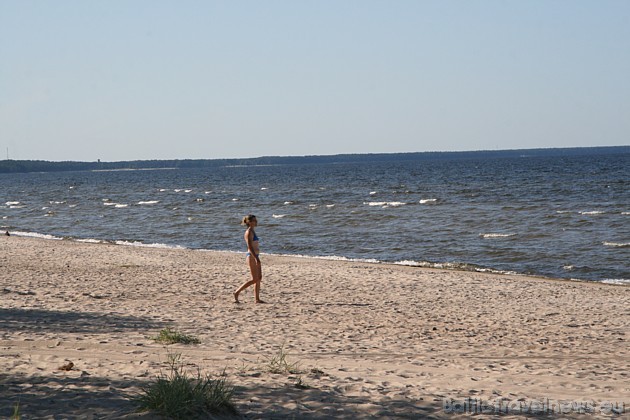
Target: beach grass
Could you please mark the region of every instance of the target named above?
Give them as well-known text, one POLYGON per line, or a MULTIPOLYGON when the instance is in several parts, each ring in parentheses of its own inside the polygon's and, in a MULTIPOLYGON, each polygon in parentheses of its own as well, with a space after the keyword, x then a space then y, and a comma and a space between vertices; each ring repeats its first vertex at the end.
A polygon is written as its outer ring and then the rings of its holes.
POLYGON ((279 374, 298 374, 303 373, 301 369, 299 369, 299 362, 289 362, 287 358, 288 355, 284 349, 284 343, 280 348, 277 354, 265 358, 265 370, 270 373, 279 374))
POLYGON ((143 388, 141 395, 136 398, 141 411, 152 411, 171 419, 183 419, 207 417, 209 415, 236 415, 237 411, 232 401, 234 389, 227 381, 225 375, 218 379, 212 379, 209 374, 203 375, 199 369, 194 376, 185 370, 181 361, 181 354, 168 354, 168 360, 169 372, 165 374, 160 374, 156 381, 143 388))
POLYGON ((20 409, 20 404, 18 401, 14 406, 14 410, 12 416, 9 418, 12 420, 20 420, 21 416, 20 409))
POLYGON ((185 334, 167 327, 161 330, 157 336, 152 338, 157 342, 164 344, 173 344, 177 343, 184 344, 199 344, 200 340, 193 336, 185 334))

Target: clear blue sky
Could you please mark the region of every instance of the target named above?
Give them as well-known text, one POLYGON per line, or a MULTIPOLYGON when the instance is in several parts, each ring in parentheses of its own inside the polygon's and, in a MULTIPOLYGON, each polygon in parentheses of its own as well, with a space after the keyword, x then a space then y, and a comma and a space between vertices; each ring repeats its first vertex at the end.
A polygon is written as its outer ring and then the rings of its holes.
POLYGON ((217 158, 302 155, 628 145, 630 141, 630 1, 626 0, 459 0, 404 0, 166 1, 158 0, 68 1, 0 0, 0 158, 25 159, 103 161, 146 159, 217 158))

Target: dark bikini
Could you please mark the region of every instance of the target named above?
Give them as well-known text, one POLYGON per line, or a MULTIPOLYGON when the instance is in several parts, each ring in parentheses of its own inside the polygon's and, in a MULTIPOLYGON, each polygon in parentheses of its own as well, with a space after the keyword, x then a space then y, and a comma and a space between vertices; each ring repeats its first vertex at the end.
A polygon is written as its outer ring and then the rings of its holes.
MULTIPOLYGON (((256 235, 255 231, 253 231, 254 235, 253 237, 253 241, 259 242, 257 241, 259 241, 259 237, 256 235)), ((250 254, 252 253, 248 252, 246 253, 246 257, 248 257, 252 255, 250 254)), ((255 256, 257 257, 260 255, 258 254, 255 256)))

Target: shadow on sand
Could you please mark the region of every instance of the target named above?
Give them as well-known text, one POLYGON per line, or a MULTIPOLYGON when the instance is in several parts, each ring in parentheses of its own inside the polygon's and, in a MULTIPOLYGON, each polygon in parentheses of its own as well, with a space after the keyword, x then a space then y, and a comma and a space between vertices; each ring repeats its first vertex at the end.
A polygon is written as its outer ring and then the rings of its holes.
POLYGON ((140 317, 105 314, 94 312, 80 312, 58 311, 35 309, 6 309, 0 308, 0 332, 55 332, 78 333, 102 333, 121 332, 133 330, 145 331, 149 329, 163 328, 164 324, 160 322, 140 317))

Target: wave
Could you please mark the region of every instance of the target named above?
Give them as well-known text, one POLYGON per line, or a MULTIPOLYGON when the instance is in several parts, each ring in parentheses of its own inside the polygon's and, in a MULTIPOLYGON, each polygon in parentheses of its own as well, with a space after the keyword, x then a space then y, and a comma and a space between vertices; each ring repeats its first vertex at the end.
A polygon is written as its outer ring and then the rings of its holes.
POLYGON ((159 201, 157 200, 153 200, 149 201, 142 201, 138 202, 138 205, 150 205, 159 203, 159 201))
POLYGON ((283 218, 287 215, 285 214, 272 214, 272 217, 275 218, 283 218))
POLYGON ((515 275, 519 274, 513 271, 500 270, 467 263, 442 263, 428 262, 420 261, 422 262, 405 260, 403 261, 394 262, 393 264, 407 266, 428 268, 443 269, 457 271, 468 271, 486 273, 510 275, 515 275))
POLYGON ((54 240, 63 240, 63 238, 52 235, 33 232, 19 231, 11 231, 10 234, 12 235, 24 237, 29 237, 41 239, 54 240))
POLYGON ((418 202, 421 204, 425 204, 436 203, 437 201, 437 199, 422 199, 418 202))
POLYGON ((22 204, 18 201, 9 201, 5 203, 8 206, 12 206, 18 205, 22 204))
POLYGON ((600 282, 602 283, 609 284, 626 286, 630 286, 630 279, 605 279, 600 282))
POLYGON ((580 211, 579 214, 584 215, 598 215, 605 214, 605 212, 603 211, 580 211))
POLYGON ((492 233, 487 233, 478 235, 485 239, 490 239, 503 238, 515 236, 515 234, 492 233))
POLYGON ((366 202, 362 203, 371 206, 378 206, 383 208, 394 207, 398 207, 406 205, 408 203, 400 202, 366 202))
POLYGON ((603 242, 604 247, 605 246, 612 247, 623 248, 630 247, 630 243, 626 243, 610 242, 603 242))
POLYGON ((127 246, 142 247, 150 248, 171 249, 187 249, 186 247, 178 245, 171 245, 159 243, 146 243, 138 241, 117 240, 112 243, 119 245, 127 246))

